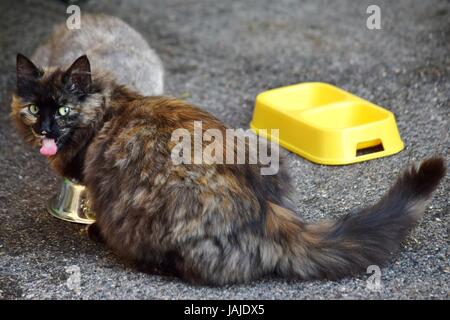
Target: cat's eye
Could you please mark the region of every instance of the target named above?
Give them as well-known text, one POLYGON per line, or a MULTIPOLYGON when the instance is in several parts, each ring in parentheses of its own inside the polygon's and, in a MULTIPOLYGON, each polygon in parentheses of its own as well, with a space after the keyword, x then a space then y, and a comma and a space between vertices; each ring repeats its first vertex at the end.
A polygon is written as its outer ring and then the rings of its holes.
POLYGON ((28 109, 30 113, 34 115, 38 114, 39 110, 39 109, 36 105, 32 104, 28 106, 28 109))
POLYGON ((63 116, 67 115, 70 111, 70 107, 64 106, 63 106, 58 109, 58 113, 62 116, 63 116))

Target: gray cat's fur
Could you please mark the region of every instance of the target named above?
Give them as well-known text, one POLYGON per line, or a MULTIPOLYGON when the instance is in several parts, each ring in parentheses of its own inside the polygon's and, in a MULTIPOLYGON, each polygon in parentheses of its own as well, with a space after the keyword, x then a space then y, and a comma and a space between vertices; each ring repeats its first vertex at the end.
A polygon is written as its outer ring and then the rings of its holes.
POLYGON ((94 71, 99 70, 103 73, 108 73, 114 77, 116 83, 130 87, 144 95, 151 96, 163 94, 163 80, 164 72, 162 63, 159 57, 149 46, 145 39, 135 30, 123 21, 118 18, 102 14, 82 14, 81 19, 81 29, 69 30, 65 23, 57 26, 47 43, 39 47, 33 56, 33 61, 42 67, 55 66, 68 66, 78 57, 84 54, 88 55, 94 71))

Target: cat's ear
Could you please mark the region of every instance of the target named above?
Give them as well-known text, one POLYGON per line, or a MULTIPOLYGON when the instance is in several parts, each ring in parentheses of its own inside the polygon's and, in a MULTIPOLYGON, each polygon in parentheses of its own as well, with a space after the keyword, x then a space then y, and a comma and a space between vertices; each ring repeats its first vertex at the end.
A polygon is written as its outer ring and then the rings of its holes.
POLYGON ((38 80, 43 75, 43 71, 36 66, 26 57, 18 52, 16 59, 17 88, 18 89, 29 84, 31 82, 38 80))
POLYGON ((90 64, 89 60, 85 54, 76 60, 67 70, 64 75, 64 82, 72 89, 86 93, 88 92, 88 89, 92 82, 90 64))

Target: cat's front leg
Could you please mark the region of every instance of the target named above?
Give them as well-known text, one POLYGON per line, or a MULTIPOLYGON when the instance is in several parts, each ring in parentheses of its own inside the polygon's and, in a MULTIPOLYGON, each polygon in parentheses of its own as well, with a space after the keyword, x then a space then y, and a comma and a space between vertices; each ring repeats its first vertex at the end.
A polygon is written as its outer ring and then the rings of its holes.
POLYGON ((87 234, 90 239, 95 242, 102 243, 106 242, 101 234, 97 223, 93 223, 87 227, 87 234))

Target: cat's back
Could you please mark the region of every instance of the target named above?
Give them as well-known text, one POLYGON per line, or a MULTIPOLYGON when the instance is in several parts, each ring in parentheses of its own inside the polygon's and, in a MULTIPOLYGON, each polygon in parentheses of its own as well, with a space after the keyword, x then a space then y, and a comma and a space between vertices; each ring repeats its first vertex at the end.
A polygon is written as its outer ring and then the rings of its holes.
POLYGON ((81 28, 70 30, 64 23, 56 27, 48 42, 42 46, 38 48, 33 58, 36 63, 42 66, 66 66, 85 53, 90 59, 94 75, 105 71, 113 75, 117 82, 135 89, 145 95, 159 95, 163 93, 163 65, 157 54, 151 49, 146 41, 139 33, 126 23, 118 18, 102 14, 86 14, 81 16, 81 28))

